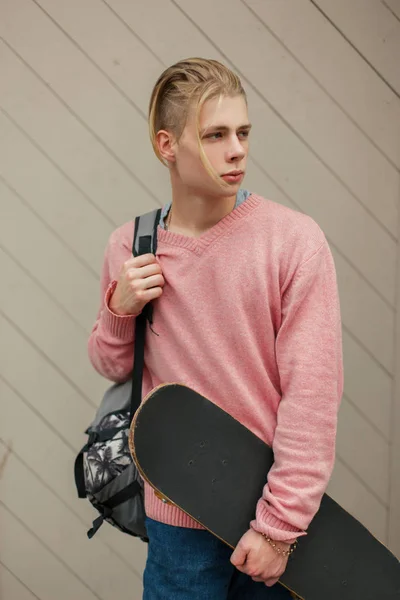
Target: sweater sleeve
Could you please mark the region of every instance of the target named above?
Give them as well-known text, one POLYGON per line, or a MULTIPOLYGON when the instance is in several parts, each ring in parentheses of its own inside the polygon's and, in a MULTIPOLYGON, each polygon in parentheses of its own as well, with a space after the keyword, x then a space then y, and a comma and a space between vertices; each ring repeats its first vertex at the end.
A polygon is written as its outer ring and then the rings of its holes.
POLYGON ((340 311, 335 268, 328 244, 324 238, 321 246, 299 266, 282 297, 282 320, 276 340, 276 356, 280 377, 282 395, 277 414, 277 424, 273 441, 274 461, 256 511, 256 518, 251 525, 255 530, 266 534, 273 539, 291 543, 298 537, 306 534, 306 530, 317 511, 333 470, 338 409, 343 391, 342 341, 340 311))
POLYGON ((122 382, 128 379, 132 371, 133 365, 134 339, 134 330, 135 316, 118 316, 109 309, 109 303, 113 292, 116 286, 122 264, 131 257, 131 249, 120 241, 117 229, 110 237, 105 253, 101 279, 101 290, 100 307, 88 343, 88 352, 92 365, 104 377, 115 382, 122 382))

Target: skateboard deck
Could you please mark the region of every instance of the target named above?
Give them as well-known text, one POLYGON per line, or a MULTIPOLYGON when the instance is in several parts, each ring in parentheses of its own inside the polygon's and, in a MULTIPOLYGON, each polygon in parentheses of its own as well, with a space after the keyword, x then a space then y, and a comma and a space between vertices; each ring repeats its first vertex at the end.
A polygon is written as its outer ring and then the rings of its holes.
MULTIPOLYGON (((154 389, 144 400, 132 421, 129 440, 131 453, 144 479, 150 484, 161 499, 177 506, 225 543, 234 548, 254 517, 256 506, 274 459, 271 448, 227 413, 207 399, 186 386, 175 384, 166 384, 154 389)), ((291 556, 279 582, 304 600, 400 600, 400 564, 396 557, 361 524, 328 496, 324 495, 318 512, 311 523, 306 536, 300 537, 297 549, 291 556)))

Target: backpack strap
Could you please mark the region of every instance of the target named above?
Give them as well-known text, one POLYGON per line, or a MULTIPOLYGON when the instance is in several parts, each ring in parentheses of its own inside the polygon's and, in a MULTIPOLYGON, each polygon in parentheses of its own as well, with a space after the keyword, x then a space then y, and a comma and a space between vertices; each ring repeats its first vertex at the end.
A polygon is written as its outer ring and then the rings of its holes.
MULTIPOLYGON (((145 336, 146 322, 152 323, 152 307, 150 302, 144 308, 141 314, 135 320, 135 336, 134 363, 132 377, 132 386, 130 410, 131 420, 141 402, 145 336)), ((132 250, 134 256, 147 253, 156 253, 157 245, 157 229, 161 216, 161 209, 157 209, 135 218, 135 223, 132 250)), ((109 439, 121 429, 116 428, 100 432, 85 431, 89 434, 88 440, 77 456, 74 465, 75 481, 79 498, 85 498, 87 494, 85 483, 83 460, 83 455, 90 447, 94 443, 109 439)), ((103 515, 94 522, 94 527, 88 534, 91 538, 107 515, 103 515)), ((137 493, 137 487, 133 489, 132 484, 126 488, 128 496, 137 493)), ((121 499, 120 495, 114 498, 113 506, 109 505, 107 510, 111 510, 117 501, 124 501, 125 496, 121 499)))
MULTIPOLYGON (((132 386, 130 416, 131 420, 139 407, 142 397, 142 385, 144 361, 145 334, 147 321, 152 325, 153 319, 153 308, 150 302, 143 309, 141 314, 135 318, 135 326, 134 361, 132 375, 132 386)), ((161 209, 157 209, 136 218, 135 223, 132 252, 135 257, 142 254, 151 253, 155 254, 157 247, 157 229, 161 215, 161 209)))
POLYGON ((156 254, 157 244, 157 229, 161 216, 161 209, 157 209, 140 216, 136 217, 135 222, 134 235, 132 248, 132 252, 135 257, 148 252, 156 254))

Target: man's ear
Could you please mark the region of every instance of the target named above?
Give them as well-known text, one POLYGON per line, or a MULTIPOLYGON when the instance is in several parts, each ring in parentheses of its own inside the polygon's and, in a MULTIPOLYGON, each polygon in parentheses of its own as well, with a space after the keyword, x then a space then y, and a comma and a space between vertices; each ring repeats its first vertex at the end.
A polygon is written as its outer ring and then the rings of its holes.
POLYGON ((159 130, 156 135, 156 142, 159 152, 163 159, 169 163, 175 162, 175 139, 173 135, 169 132, 165 130, 159 130))

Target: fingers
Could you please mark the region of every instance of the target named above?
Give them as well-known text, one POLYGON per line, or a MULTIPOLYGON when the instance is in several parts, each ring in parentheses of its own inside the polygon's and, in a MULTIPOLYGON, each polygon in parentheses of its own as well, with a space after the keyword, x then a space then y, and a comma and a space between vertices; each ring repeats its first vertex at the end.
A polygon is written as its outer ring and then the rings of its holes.
POLYGON ((158 298, 162 295, 162 289, 165 283, 162 273, 161 267, 153 254, 147 254, 129 259, 122 266, 118 282, 109 301, 109 307, 111 311, 118 315, 139 315, 146 303, 158 298))
POLYGON ((158 264, 155 255, 151 254, 144 254, 139 256, 130 258, 126 261, 125 261, 124 265, 126 269, 133 268, 138 268, 153 264, 158 264))
POLYGON ((237 545, 235 549, 231 556, 230 561, 237 569, 243 572, 244 572, 242 566, 243 568, 244 563, 246 562, 247 552, 240 544, 237 545))
POLYGON ((277 569, 266 565, 254 559, 251 552, 247 554, 246 561, 241 565, 236 567, 236 568, 250 577, 256 582, 262 582, 268 587, 275 585, 284 571, 284 569, 277 569))
POLYGON ((231 563, 240 571, 246 574, 256 582, 264 583, 268 587, 275 585, 284 571, 286 566, 287 560, 277 554, 265 540, 262 536, 253 530, 249 530, 244 535, 239 542, 231 557, 231 563))
POLYGON ((149 302, 158 298, 162 295, 163 291, 161 287, 156 287, 143 291, 142 295, 142 299, 146 304, 149 302))
POLYGON ((162 273, 161 266, 157 263, 152 263, 152 264, 140 267, 132 267, 128 268, 126 272, 129 279, 145 278, 162 273))
POLYGON ((163 287, 165 282, 163 276, 160 274, 155 275, 141 279, 135 279, 132 283, 132 288, 136 291, 146 290, 155 287, 163 287))

